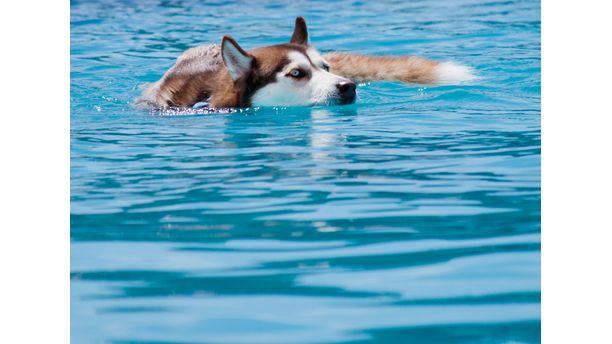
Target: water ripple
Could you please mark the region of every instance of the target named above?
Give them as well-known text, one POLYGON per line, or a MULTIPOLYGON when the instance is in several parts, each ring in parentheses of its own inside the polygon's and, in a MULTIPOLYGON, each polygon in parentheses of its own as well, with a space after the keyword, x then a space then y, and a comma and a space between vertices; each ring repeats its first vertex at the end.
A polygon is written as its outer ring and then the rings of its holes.
POLYGON ((388 342, 433 343, 538 343, 540 339, 540 9, 538 1, 471 0, 451 1, 263 1, 257 5, 244 1, 77 1, 71 1, 71 329, 74 342, 151 343, 359 343, 388 342), (245 48, 288 41, 295 15, 307 17, 313 44, 323 51, 342 50, 373 54, 414 54, 442 60, 452 60, 473 66, 481 78, 473 84, 426 87, 387 82, 359 84, 357 104, 349 106, 304 108, 260 108, 212 113, 202 110, 154 112, 139 111, 130 106, 141 85, 158 79, 181 51, 198 44, 218 42, 223 34, 232 34, 245 48))

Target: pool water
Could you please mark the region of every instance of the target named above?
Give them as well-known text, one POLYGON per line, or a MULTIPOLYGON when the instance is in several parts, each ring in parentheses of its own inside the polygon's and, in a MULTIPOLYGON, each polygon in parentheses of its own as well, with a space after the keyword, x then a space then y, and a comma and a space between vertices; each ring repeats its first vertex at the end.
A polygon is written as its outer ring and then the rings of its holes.
POLYGON ((538 343, 540 338, 540 8, 539 1, 266 1, 250 2, 208 1, 77 1, 71 1, 71 335, 74 343, 538 343), (389 82, 359 84, 357 104, 346 106, 305 108, 262 108, 222 114, 161 114, 133 109, 129 104, 139 93, 140 84, 157 80, 183 50, 199 44, 219 42, 222 35, 230 32, 245 49, 288 41, 296 15, 306 16, 313 44, 322 51, 342 50, 371 54, 411 54, 472 65, 482 79, 465 85, 426 87, 389 82))

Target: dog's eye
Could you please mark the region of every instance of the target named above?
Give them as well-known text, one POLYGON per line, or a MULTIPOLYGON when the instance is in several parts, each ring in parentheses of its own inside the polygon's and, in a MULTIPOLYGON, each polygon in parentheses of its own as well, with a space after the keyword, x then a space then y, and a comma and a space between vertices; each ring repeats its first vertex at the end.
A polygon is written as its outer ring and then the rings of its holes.
POLYGON ((322 69, 323 69, 328 72, 329 72, 330 67, 327 63, 323 63, 322 65, 322 69))
POLYGON ((301 78, 305 76, 306 75, 304 71, 300 69, 296 68, 297 69, 294 69, 289 72, 289 76, 296 78, 301 78))

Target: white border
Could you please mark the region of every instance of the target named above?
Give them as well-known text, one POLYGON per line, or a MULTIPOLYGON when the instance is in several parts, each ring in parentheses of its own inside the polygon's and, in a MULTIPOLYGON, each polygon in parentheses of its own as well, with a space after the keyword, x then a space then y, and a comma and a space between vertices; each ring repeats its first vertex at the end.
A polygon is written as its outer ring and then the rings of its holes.
POLYGON ((69 343, 69 121, 69 41, 69 1, 5 1, 0 6, 1 67, 0 82, 1 87, 0 154, 2 158, 0 184, 1 197, 0 260, 1 264, 0 305, 2 316, 0 343, 69 343))
MULTIPOLYGON (((543 4, 543 335, 544 343, 612 343, 611 318, 609 311, 612 307, 611 247, 612 141, 611 109, 612 89, 608 84, 611 79, 610 6, 605 2, 592 0, 565 2, 545 0, 543 4)), ((2 3, 0 10, 0 29, 2 33, 2 119, 0 123, 2 218, 2 234, 0 238, 0 259, 2 270, 0 302, 4 320, 0 337, 1 343, 67 343, 69 336, 69 1, 11 2, 2 3)))
POLYGON ((542 180, 543 202, 543 294, 543 343, 612 343, 612 246, 611 226, 612 204, 610 197, 612 190, 612 129, 611 112, 612 88, 609 83, 612 78, 610 5, 604 1, 564 1, 544 0, 543 5, 543 104, 543 170, 542 180))

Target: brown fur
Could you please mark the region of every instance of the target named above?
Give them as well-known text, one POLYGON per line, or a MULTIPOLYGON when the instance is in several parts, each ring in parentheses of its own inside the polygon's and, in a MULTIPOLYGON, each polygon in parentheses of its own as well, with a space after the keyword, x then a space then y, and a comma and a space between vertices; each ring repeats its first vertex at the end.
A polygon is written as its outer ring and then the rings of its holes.
MULTIPOLYGON (((180 107, 191 106, 198 102, 209 100, 210 107, 240 107, 249 106, 248 98, 258 87, 263 86, 274 79, 274 74, 282 68, 288 50, 306 51, 303 46, 294 44, 284 44, 275 46, 254 49, 248 52, 254 59, 253 71, 247 78, 234 82, 230 77, 220 56, 220 48, 216 46, 202 46, 188 50, 179 57, 176 64, 155 84, 143 94, 141 101, 159 107, 180 107), (149 97, 143 97, 148 92, 153 94, 149 97), (208 55, 201 52, 209 50, 208 55)), ((356 82, 362 82, 386 80, 422 84, 436 84, 435 70, 439 62, 411 56, 392 57, 388 56, 372 56, 342 53, 329 53, 323 56, 330 63, 330 72, 350 79, 356 82)))
POLYGON ((371 56, 342 53, 330 53, 323 56, 330 63, 330 72, 339 75, 349 78, 356 82, 381 81, 379 80, 399 81, 408 83, 429 84, 435 84, 437 78, 435 70, 440 63, 422 58, 410 56, 400 56, 396 57, 384 56, 371 56))
POLYGON ((249 75, 234 82, 230 77, 220 55, 220 46, 202 46, 190 49, 181 55, 174 66, 170 68, 160 80, 149 87, 143 94, 138 103, 160 107, 184 107, 191 106, 201 101, 209 101, 209 106, 218 108, 229 107, 244 107, 249 106, 249 98, 257 89, 264 86, 275 79, 275 74, 282 69, 287 62, 286 57, 289 51, 296 50, 306 54, 306 48, 301 45, 288 43, 254 49, 246 53, 254 58, 252 69, 249 75))
MULTIPOLYGON (((223 37, 222 46, 206 45, 189 49, 179 56, 174 66, 169 69, 160 80, 146 88, 135 104, 158 107, 189 107, 199 102, 207 101, 211 107, 249 107, 251 96, 260 88, 275 80, 276 74, 286 65, 288 51, 297 50, 307 56, 308 38, 306 23, 303 17, 297 17, 293 34, 289 43, 259 48, 246 52, 229 36, 223 37), (223 61, 222 52, 224 44, 232 44, 242 54, 252 58, 250 71, 233 81, 223 61)), ((383 80, 399 81, 408 83, 433 84, 439 80, 436 70, 441 63, 421 58, 408 56, 392 57, 359 55, 343 53, 331 53, 324 55, 330 66, 331 73, 360 82, 383 80)))
POLYGON ((306 45, 308 42, 308 33, 306 23, 304 18, 300 16, 296 18, 294 31, 290 40, 290 43, 302 45, 306 45))

